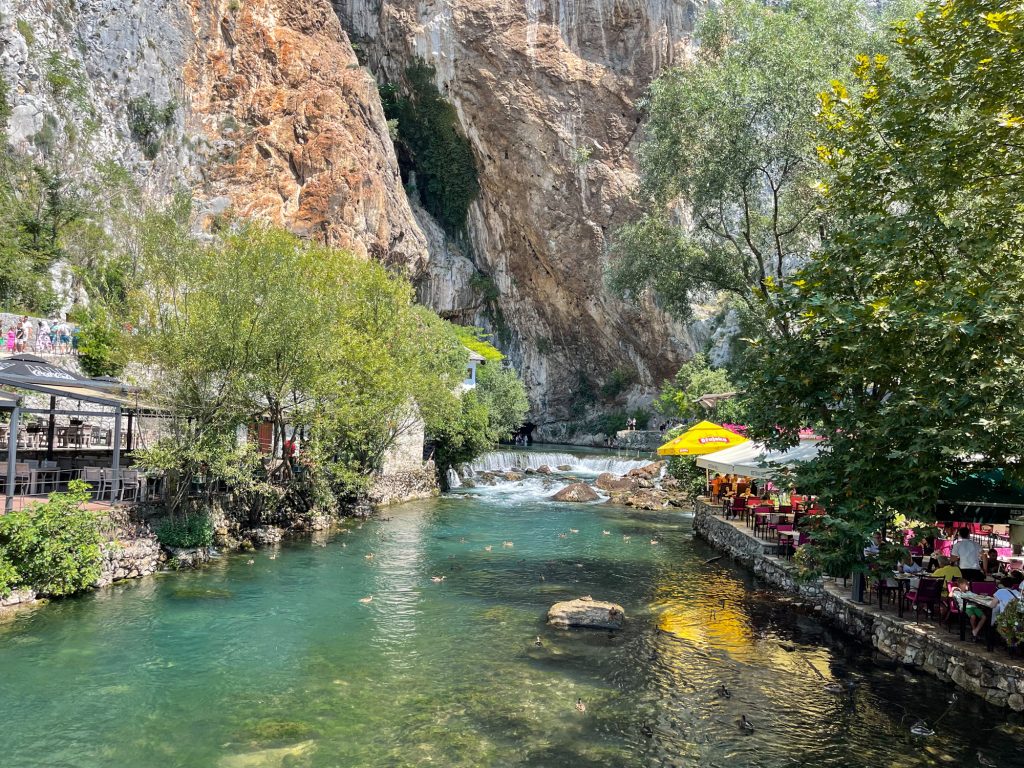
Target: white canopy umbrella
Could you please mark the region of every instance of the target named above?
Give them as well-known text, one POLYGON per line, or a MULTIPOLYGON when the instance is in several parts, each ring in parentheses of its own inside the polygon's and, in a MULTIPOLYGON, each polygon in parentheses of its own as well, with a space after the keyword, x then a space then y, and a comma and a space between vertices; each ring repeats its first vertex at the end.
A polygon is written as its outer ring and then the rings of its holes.
POLYGON ((697 465, 712 471, 725 474, 737 474, 762 479, 769 479, 775 477, 783 470, 812 459, 818 455, 820 447, 819 441, 803 441, 798 445, 784 451, 771 451, 764 444, 751 441, 743 444, 698 457, 696 461, 697 465))

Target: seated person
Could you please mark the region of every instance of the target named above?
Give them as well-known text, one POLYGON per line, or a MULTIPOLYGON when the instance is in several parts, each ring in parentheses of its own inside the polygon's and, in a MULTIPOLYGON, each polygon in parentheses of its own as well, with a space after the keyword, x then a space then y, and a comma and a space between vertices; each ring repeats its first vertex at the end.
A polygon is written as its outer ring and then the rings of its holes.
POLYGON ((998 559, 998 551, 994 548, 990 548, 984 555, 981 560, 981 570, 988 576, 992 576, 999 573, 1001 565, 998 559))
POLYGON ((962 577, 962 573, 959 567, 955 565, 951 565, 949 559, 944 556, 940 555, 933 560, 939 565, 932 574, 933 577, 942 578, 947 582, 949 582, 962 577))
POLYGON ((925 570, 921 565, 914 563, 912 558, 910 555, 906 555, 898 566, 899 572, 907 574, 920 574, 925 570))
POLYGON ((866 558, 871 558, 875 557, 879 554, 882 543, 881 533, 875 532, 872 536, 871 544, 864 548, 863 553, 866 558))
POLYGON ((996 618, 1003 611, 1010 602, 1021 597, 1020 586, 1020 582, 1016 581, 1013 577, 1004 577, 1000 582, 1000 587, 994 594, 995 603, 992 610, 992 618, 994 622, 996 618))
POLYGON ((950 596, 955 600, 960 611, 966 615, 970 621, 973 642, 977 642, 979 634, 984 627, 987 620, 987 615, 983 607, 965 602, 964 598, 977 596, 969 590, 969 582, 962 577, 955 580, 950 587, 950 596))

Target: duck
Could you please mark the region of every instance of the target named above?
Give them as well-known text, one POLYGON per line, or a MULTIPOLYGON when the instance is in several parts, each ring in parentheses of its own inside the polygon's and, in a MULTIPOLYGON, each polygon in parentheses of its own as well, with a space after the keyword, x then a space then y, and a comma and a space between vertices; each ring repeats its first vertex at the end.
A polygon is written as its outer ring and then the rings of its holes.
POLYGON ((658 540, 655 539, 651 539, 650 542, 651 545, 656 545, 658 544, 658 540))
POLYGON ((250 559, 247 561, 247 565, 252 565, 256 562, 252 559, 250 559))
POLYGON ((534 645, 538 647, 542 647, 543 644, 539 635, 535 637, 534 645))
POLYGON ((270 560, 276 560, 277 556, 276 554, 271 554, 269 557, 270 560))
POLYGON ((347 544, 344 542, 343 541, 341 546, 344 548, 347 548, 347 544))
POLYGON ((569 533, 573 534, 577 534, 579 533, 579 529, 570 528, 569 531, 569 533))
POLYGON ((567 538, 566 534, 562 533, 558 534, 558 536, 559 539, 563 539, 567 538))
POLYGON ((623 535, 623 537, 622 537, 624 542, 628 542, 631 540, 631 536, 627 535, 623 535))
POLYGON ((460 538, 460 544, 465 544, 466 542, 466 541, 465 537, 460 538))
POLYGON ((985 768, 997 768, 997 763, 982 752, 979 749, 976 754, 979 764, 985 768))
POLYGON ((370 554, 365 555, 365 559, 370 560, 371 560, 374 558, 374 554, 372 553, 368 553, 370 554))
POLYGON ((742 714, 739 722, 740 728, 746 731, 751 732, 755 730, 755 727, 745 714, 742 714))
POLYGON ((586 706, 582 699, 578 697, 575 707, 577 711, 582 712, 586 712, 586 706))
POLYGON ((444 576, 434 576, 430 578, 433 583, 440 583, 444 581, 446 577, 444 576))
POLYGON ((722 697, 727 699, 731 697, 731 691, 727 688, 725 684, 722 684, 717 690, 718 695, 722 696, 722 697))
POLYGON ((923 720, 918 720, 915 724, 911 726, 910 731, 913 735, 923 737, 934 736, 934 730, 928 727, 927 723, 923 720))
POLYGON ((606 530, 602 530, 602 535, 606 535, 604 536, 611 535, 610 532, 611 531, 606 530))
POLYGON ((841 694, 846 691, 846 687, 838 683, 829 683, 824 686, 825 692, 833 694, 841 694))
POLYGON ((359 599, 359 603, 366 604, 367 604, 371 603, 373 599, 372 595, 359 599))
POLYGON ((508 548, 512 548, 514 545, 512 541, 503 541, 501 546, 508 548))
POLYGON ((488 545, 484 547, 484 550, 487 552, 491 552, 493 548, 491 545, 488 545))

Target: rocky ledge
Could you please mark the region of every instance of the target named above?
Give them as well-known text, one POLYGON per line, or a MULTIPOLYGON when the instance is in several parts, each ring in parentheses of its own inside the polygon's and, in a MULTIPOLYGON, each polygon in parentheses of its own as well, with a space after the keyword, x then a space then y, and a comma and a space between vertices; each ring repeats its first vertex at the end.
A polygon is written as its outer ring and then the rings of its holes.
POLYGON ((610 602, 593 600, 590 595, 572 600, 556 603, 548 610, 548 623, 554 626, 566 628, 571 627, 597 628, 604 629, 620 629, 625 618, 624 610, 621 605, 610 602))

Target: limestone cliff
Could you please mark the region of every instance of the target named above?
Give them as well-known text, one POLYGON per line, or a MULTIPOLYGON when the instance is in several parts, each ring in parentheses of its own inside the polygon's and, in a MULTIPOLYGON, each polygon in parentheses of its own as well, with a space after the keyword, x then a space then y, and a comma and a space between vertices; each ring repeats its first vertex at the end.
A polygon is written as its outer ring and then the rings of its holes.
POLYGON ((637 372, 636 393, 673 373, 695 344, 690 335, 650 304, 637 308, 613 299, 602 287, 610 234, 635 212, 629 197, 636 183, 634 151, 642 118, 636 103, 658 69, 686 54, 696 3, 686 0, 372 0, 335 0, 343 22, 380 81, 400 82, 407 67, 419 60, 435 66, 438 89, 453 103, 476 155, 481 191, 469 214, 467 254, 435 245, 420 295, 437 308, 454 314, 475 315, 498 332, 527 382, 542 437, 559 437, 563 421, 581 415, 580 407, 616 368, 637 372), (437 275, 467 281, 466 256, 498 294, 494 311, 486 314, 466 283, 454 287, 437 275))
POLYGON ((602 283, 610 233, 635 213, 629 197, 637 179, 633 156, 642 117, 635 105, 657 70, 685 55, 698 0, 333 0, 259 0, 0 0, 0 74, 10 87, 9 144, 58 163, 66 173, 87 176, 110 160, 129 170, 151 197, 162 198, 181 186, 192 191, 205 225, 224 212, 267 218, 310 236, 407 269, 416 279, 421 300, 455 320, 490 325, 527 382, 541 436, 558 437, 567 422, 603 405, 597 393, 615 370, 636 372, 632 388, 619 396, 619 405, 636 403, 690 353, 696 341, 651 305, 634 307, 609 297, 602 283), (376 84, 399 81, 409 65, 421 60, 434 65, 439 91, 454 105, 477 162, 481 192, 471 208, 465 238, 454 240, 406 197, 376 84), (348 34, 371 71, 360 66, 348 34))
POLYGON ((12 108, 7 140, 17 149, 56 160, 70 173, 88 175, 101 163, 113 160, 131 171, 151 196, 160 197, 180 186, 192 190, 201 212, 260 216, 322 240, 418 272, 425 267, 427 246, 406 198, 373 77, 361 68, 328 0, 159 0, 142 3, 114 0, 80 3, 69 0, 5 0, 0 6, 0 72, 10 87, 12 108), (152 120, 158 114, 160 125, 148 125, 150 142, 140 142, 140 121, 152 120))

